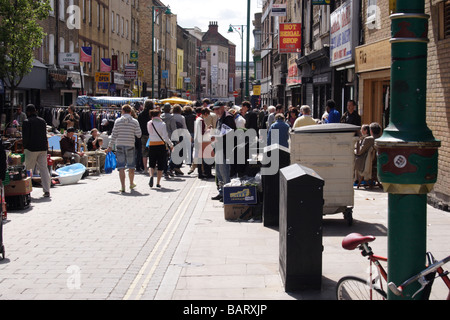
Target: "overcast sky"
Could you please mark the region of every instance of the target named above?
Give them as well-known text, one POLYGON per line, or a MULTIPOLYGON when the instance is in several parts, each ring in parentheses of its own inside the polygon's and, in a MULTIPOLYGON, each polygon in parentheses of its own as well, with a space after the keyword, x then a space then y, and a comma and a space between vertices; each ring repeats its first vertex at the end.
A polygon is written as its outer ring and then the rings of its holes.
MULTIPOLYGON (((228 39, 236 45, 236 60, 241 61, 241 48, 242 46, 241 39, 238 33, 228 33, 229 25, 247 25, 247 1, 243 0, 168 0, 164 0, 164 4, 170 6, 172 12, 177 15, 178 25, 184 28, 198 27, 204 32, 208 31, 209 21, 217 21, 219 26, 219 31, 224 37, 228 39)), ((252 21, 254 20, 254 14, 262 11, 259 4, 260 0, 251 0, 250 33, 250 62, 252 59, 251 51, 254 46, 252 21)), ((246 58, 246 29, 244 32, 244 61, 246 58)))

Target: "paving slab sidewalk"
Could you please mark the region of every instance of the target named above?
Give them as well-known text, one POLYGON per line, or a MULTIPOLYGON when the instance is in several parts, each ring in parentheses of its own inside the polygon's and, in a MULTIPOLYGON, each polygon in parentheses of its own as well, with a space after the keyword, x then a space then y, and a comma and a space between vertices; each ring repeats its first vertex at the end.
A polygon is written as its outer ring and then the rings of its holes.
MULTIPOLYGON (((216 194, 214 183, 206 183, 200 187, 206 189, 198 200, 197 205, 159 289, 155 299, 174 300, 335 300, 335 287, 339 279, 346 275, 355 275, 368 278, 369 266, 367 259, 362 257, 359 250, 351 251, 344 250, 341 245, 342 239, 348 234, 354 232, 373 235, 378 238, 371 246, 377 255, 387 255, 387 204, 388 195, 379 189, 369 190, 355 188, 354 221, 352 227, 348 225, 342 214, 323 216, 323 244, 322 289, 317 291, 285 292, 279 272, 279 234, 277 228, 265 228, 261 221, 245 222, 232 222, 224 220, 223 204, 210 198, 216 194)), ((450 213, 428 206, 428 249, 434 253, 436 258, 442 258, 450 254, 450 234, 444 231, 450 229, 450 213)), ((446 299, 446 288, 436 282, 432 299, 446 299)))

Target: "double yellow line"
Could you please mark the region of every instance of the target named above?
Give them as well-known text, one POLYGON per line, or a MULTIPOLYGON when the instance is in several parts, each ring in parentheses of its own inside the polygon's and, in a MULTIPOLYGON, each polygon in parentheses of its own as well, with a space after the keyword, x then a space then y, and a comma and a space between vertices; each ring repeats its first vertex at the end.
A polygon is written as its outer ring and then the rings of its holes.
POLYGON ((196 188, 199 183, 200 179, 196 179, 189 190, 167 226, 156 244, 135 278, 129 288, 123 299, 124 300, 130 300, 135 290, 139 289, 134 299, 137 300, 141 299, 149 283, 167 248, 176 232, 183 217, 194 198, 192 195, 191 191, 196 188), (145 277, 140 287, 138 285, 143 277, 145 277), (152 260, 156 255, 156 259, 152 260), (159 250, 160 246, 162 250, 159 250), (153 261, 153 264, 149 264, 153 261))

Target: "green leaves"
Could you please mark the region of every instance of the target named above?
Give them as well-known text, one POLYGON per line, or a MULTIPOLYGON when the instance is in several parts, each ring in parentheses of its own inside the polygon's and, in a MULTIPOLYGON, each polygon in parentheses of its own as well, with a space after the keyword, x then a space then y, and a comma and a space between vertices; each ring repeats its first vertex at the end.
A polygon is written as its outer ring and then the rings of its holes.
POLYGON ((12 89, 17 88, 25 75, 27 75, 32 69, 35 49, 41 47, 45 34, 38 21, 47 18, 51 9, 49 4, 49 0, 0 0, 0 78, 7 80, 7 85, 12 89))

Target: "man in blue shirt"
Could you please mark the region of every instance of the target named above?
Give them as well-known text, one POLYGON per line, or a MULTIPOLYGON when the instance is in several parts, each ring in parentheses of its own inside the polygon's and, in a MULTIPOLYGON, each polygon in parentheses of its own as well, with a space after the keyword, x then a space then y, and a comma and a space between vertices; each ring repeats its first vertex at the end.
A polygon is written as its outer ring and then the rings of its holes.
POLYGON ((340 113, 336 109, 336 104, 334 100, 328 100, 327 103, 327 107, 330 109, 328 119, 326 123, 340 123, 341 117, 340 113))
POLYGON ((278 130, 279 141, 278 144, 287 148, 289 148, 289 132, 290 128, 288 124, 285 122, 285 118, 283 114, 277 114, 275 117, 275 121, 271 126, 268 132, 267 143, 268 146, 274 143, 276 143, 276 141, 272 141, 273 134, 272 130, 278 130))

